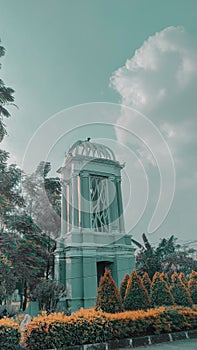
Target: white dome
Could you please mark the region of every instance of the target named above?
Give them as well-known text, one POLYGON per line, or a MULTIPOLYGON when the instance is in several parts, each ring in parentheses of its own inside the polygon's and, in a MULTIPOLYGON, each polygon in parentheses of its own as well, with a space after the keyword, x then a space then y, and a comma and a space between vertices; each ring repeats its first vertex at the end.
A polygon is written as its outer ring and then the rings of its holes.
POLYGON ((74 143, 71 147, 68 152, 68 155, 73 156, 81 156, 97 158, 101 158, 115 161, 116 160, 114 152, 108 147, 104 145, 92 142, 88 139, 84 141, 82 141, 80 140, 74 143))

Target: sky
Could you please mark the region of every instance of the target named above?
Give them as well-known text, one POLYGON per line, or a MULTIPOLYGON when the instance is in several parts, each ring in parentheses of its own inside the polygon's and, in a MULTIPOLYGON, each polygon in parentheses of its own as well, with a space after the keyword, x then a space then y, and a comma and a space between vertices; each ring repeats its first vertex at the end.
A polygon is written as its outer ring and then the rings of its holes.
MULTIPOLYGON (((5 83, 15 89, 15 101, 19 109, 10 106, 12 117, 6 122, 8 134, 2 145, 11 155, 11 161, 16 163, 28 173, 34 170, 40 160, 49 160, 52 164, 52 175, 61 164, 70 145, 78 139, 83 139, 89 136, 94 140, 108 144, 116 151, 117 157, 121 162, 126 162, 122 181, 126 224, 128 230, 135 239, 140 239, 142 232, 148 232, 150 240, 156 244, 161 237, 175 235, 182 244, 196 240, 197 177, 197 133, 196 122, 197 100, 197 2, 193 0, 92 0, 73 1, 63 0, 0 0, 0 32, 1 44, 6 48, 6 55, 2 59, 1 77, 5 83)), ((197 242, 189 245, 197 248, 197 242)))

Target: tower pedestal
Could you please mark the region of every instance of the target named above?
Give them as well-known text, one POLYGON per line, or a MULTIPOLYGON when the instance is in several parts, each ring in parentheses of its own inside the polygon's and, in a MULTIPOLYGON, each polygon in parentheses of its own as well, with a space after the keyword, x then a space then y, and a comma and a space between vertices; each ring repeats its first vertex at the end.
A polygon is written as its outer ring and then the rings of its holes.
POLYGON ((59 242, 55 253, 56 269, 56 279, 64 285, 67 291, 66 304, 70 307, 72 312, 77 310, 82 307, 85 308, 90 308, 94 306, 99 282, 101 275, 103 275, 106 267, 111 270, 113 278, 119 287, 126 273, 130 273, 135 268, 134 259, 134 249, 130 243, 131 237, 127 235, 111 235, 106 238, 106 234, 96 234, 93 232, 82 233, 74 231, 63 241, 59 242), (102 243, 106 241, 106 245, 102 243))

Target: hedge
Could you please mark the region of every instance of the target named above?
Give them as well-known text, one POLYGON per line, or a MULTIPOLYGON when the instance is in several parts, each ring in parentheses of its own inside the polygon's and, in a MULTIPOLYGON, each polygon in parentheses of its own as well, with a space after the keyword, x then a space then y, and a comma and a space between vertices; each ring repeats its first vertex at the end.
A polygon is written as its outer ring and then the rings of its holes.
POLYGON ((19 347, 20 337, 21 337, 19 325, 14 322, 15 321, 9 318, 3 318, 1 319, 0 320, 0 348, 4 350, 12 350, 19 349, 19 347))
POLYGON ((101 311, 96 311, 92 309, 78 311, 70 316, 66 316, 61 313, 56 313, 48 315, 44 314, 37 317, 26 326, 23 340, 28 350, 44 350, 52 348, 57 348, 66 349, 67 346, 104 342, 111 340, 146 335, 166 333, 177 331, 195 329, 197 326, 197 310, 191 308, 175 307, 162 307, 155 309, 151 309, 147 311, 140 310, 136 311, 129 311, 116 314, 108 314, 101 311))

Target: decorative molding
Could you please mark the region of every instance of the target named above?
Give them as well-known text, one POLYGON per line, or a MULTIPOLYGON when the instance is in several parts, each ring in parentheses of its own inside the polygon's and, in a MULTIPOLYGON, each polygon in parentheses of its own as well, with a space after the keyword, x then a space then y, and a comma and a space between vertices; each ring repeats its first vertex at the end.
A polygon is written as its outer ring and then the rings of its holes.
POLYGON ((86 178, 89 177, 89 173, 85 171, 82 171, 78 174, 81 176, 86 178))
POLYGON ((116 178, 115 175, 109 175, 108 178, 110 181, 115 181, 116 178))

